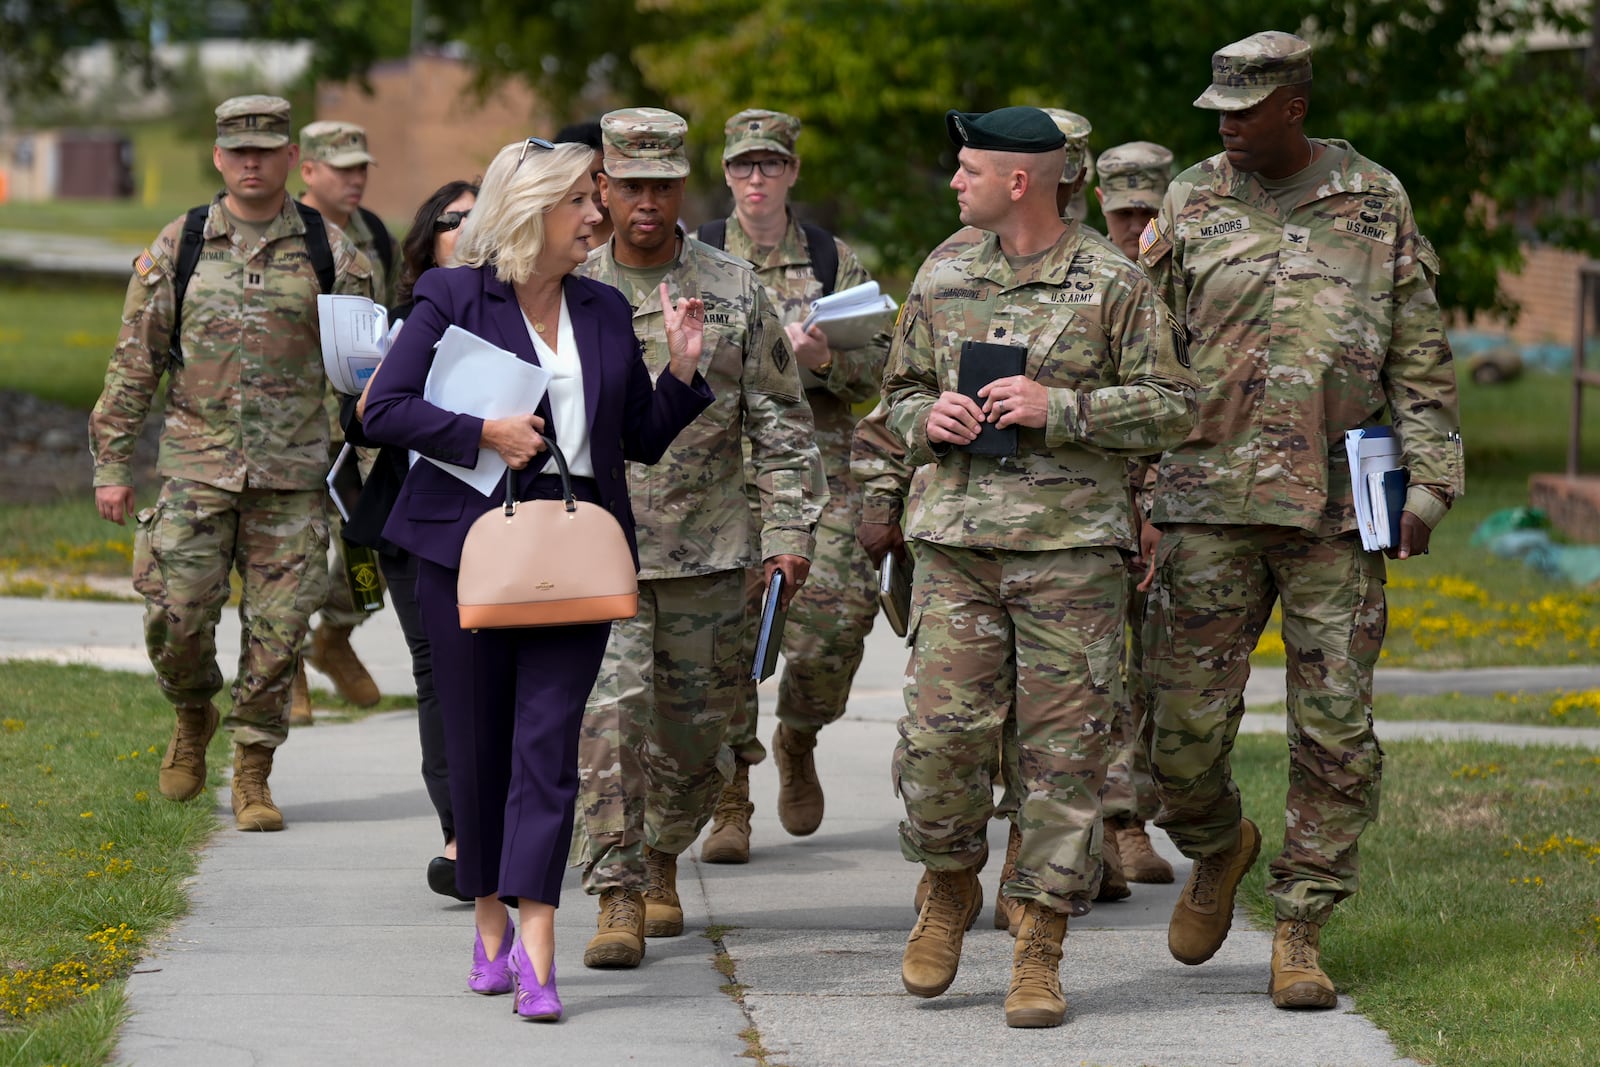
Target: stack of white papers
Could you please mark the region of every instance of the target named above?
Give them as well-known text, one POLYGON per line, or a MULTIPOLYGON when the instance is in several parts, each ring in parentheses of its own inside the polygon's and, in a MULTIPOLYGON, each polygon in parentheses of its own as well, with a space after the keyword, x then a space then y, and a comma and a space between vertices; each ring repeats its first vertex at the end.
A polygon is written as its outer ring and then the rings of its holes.
POLYGON ((876 281, 868 282, 821 297, 813 305, 802 325, 807 332, 815 325, 825 334, 831 348, 842 349, 861 347, 870 343, 876 334, 888 328, 898 307, 893 298, 881 292, 876 281))
POLYGON ((399 329, 399 321, 390 328, 386 308, 366 297, 344 294, 318 294, 318 308, 324 368, 331 385, 338 392, 348 395, 359 395, 383 358, 399 329))
MULTIPOLYGON (((551 378, 550 372, 488 342, 455 325, 449 326, 436 346, 434 361, 424 387, 424 399, 445 411, 490 419, 534 412, 544 395, 551 378)), ((468 468, 422 457, 476 489, 480 494, 489 495, 508 466, 494 449, 480 449, 475 467, 468 468)))
POLYGON ((1400 442, 1389 425, 1346 431, 1345 438, 1358 529, 1364 550, 1378 551, 1398 545, 1400 516, 1403 509, 1408 473, 1400 464, 1401 455, 1400 442))

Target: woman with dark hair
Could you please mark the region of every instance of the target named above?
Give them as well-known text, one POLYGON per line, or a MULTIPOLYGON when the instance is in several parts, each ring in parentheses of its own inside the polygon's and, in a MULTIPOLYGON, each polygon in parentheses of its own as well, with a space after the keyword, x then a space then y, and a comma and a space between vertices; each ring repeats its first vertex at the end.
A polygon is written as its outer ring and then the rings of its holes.
MULTIPOLYGON (((434 684, 430 646, 422 627, 415 595, 416 561, 411 554, 380 536, 408 470, 407 449, 382 447, 364 483, 358 503, 343 530, 346 541, 375 549, 412 658, 422 756, 421 769, 425 787, 439 818, 444 840, 443 854, 432 858, 427 867, 427 883, 437 893, 465 902, 472 898, 462 895, 455 884, 456 836, 448 785, 443 723, 434 684)), ((390 309, 390 321, 407 318, 412 310, 412 291, 417 279, 428 269, 451 264, 460 228, 477 200, 478 184, 457 180, 440 187, 419 208, 402 245, 402 266, 396 289, 396 306, 390 309)), ((339 416, 348 442, 355 446, 372 447, 361 428, 361 402, 357 397, 343 397, 339 416)))

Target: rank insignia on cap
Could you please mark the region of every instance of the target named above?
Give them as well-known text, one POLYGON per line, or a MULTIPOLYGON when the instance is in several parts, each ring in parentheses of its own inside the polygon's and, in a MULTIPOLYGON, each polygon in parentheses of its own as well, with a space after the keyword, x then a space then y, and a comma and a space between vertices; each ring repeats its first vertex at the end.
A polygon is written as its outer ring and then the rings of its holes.
POLYGON ((150 250, 146 247, 135 260, 133 264, 134 269, 141 279, 146 278, 158 266, 150 250))

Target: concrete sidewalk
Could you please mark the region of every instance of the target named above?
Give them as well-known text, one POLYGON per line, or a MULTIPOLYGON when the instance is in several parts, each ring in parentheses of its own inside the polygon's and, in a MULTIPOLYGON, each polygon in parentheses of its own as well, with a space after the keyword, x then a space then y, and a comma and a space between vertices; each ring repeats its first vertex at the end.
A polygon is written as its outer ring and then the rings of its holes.
MULTIPOLYGON (((1171 960, 1163 932, 1179 886, 1136 886, 1130 901, 1101 906, 1072 924, 1062 971, 1070 1017, 1059 1030, 1006 1029, 1002 1010, 1012 941, 984 917, 967 938, 961 972, 947 995, 925 1002, 904 994, 898 974, 918 869, 899 858, 895 828, 904 810, 887 786, 905 649, 879 626, 845 720, 823 732, 817 754, 830 814, 813 838, 788 838, 775 819, 776 774, 769 762, 753 772, 756 854, 748 867, 704 866, 691 849, 679 866, 688 927, 684 937, 652 941, 637 971, 589 971, 580 962, 596 910, 571 879, 558 918, 558 974, 569 1017, 560 1027, 529 1026, 512 1018, 509 998, 482 998, 464 991, 472 941, 470 909, 430 894, 422 870, 439 846, 437 824, 419 783, 415 715, 401 711, 296 731, 279 756, 272 783, 290 829, 271 836, 233 832, 225 789, 215 799, 224 826, 201 857, 191 913, 129 979, 132 1016, 123 1028, 118 1062, 141 1065, 456 1064, 511 1057, 542 1063, 736 1064, 757 1037, 773 1065, 1086 1063, 1110 1067, 1191 1067, 1215 1064, 1311 1067, 1402 1063, 1383 1033, 1348 1008, 1315 1014, 1278 1012, 1265 995, 1270 936, 1240 920, 1217 958, 1194 969, 1171 960), (735 972, 719 974, 706 930, 714 925, 735 972), (742 987, 742 1001, 720 990, 729 981, 742 987)), ((139 630, 140 605, 0 600, 0 658, 26 656, 147 670, 139 630)), ((391 612, 357 631, 356 645, 387 692, 409 691, 409 664, 391 612)), ((1384 737, 1410 728, 1600 747, 1600 730, 1535 730, 1464 724, 1380 724, 1384 737)), ((1517 688, 1600 686, 1600 669, 1579 673, 1522 672, 1517 688)), ((226 613, 219 637, 225 671, 237 652, 237 620, 226 613)), ((1252 714, 1246 729, 1282 730, 1281 717, 1252 714)), ((1458 691, 1477 675, 1462 671, 1433 680, 1458 691)), ((1157 844, 1185 877, 1189 866, 1156 831, 1157 844)), ((1005 836, 999 822, 991 826, 991 850, 1000 855, 1005 836)), ((993 901, 998 865, 984 876, 986 904, 993 901)))

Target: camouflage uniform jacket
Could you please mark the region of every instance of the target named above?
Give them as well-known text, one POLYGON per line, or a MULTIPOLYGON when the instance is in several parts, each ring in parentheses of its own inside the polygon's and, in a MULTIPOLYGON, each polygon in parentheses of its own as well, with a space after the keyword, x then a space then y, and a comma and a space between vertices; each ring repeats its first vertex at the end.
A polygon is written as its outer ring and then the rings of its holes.
MULTIPOLYGON (((881 524, 900 524, 909 495, 919 495, 927 476, 914 480, 916 469, 906 464, 904 444, 889 431, 887 423, 888 407, 882 399, 857 425, 852 440, 850 457, 851 475, 864 492, 862 521, 881 524)), ((981 242, 987 233, 974 227, 964 227, 945 239, 924 259, 913 280, 913 290, 934 266, 981 242)))
MULTIPOLYGON (((130 458, 163 374, 170 375, 158 464, 161 477, 193 480, 235 493, 247 487, 309 491, 322 487, 328 464, 328 423, 323 411, 325 384, 316 301, 320 286, 305 248, 303 221, 289 197, 255 248, 245 248, 222 212, 220 194, 209 210, 201 255, 185 295, 180 335, 183 363, 172 365, 169 350, 174 302, 172 281, 184 219, 180 217, 162 230, 155 243, 136 259, 125 302, 122 324, 103 390, 89 420, 95 486, 132 485, 130 458)), ((367 260, 337 227, 327 227, 336 273, 335 293, 371 296, 371 269, 367 260)))
POLYGON ((1171 315, 1161 306, 1147 278, 1122 256, 1109 254, 1072 222, 1043 258, 1014 271, 993 236, 930 269, 912 289, 898 325, 885 385, 891 431, 906 444, 906 464, 938 463, 907 522, 906 536, 946 544, 1021 552, 1104 545, 1135 549, 1126 479, 1126 456, 1154 453, 1181 440, 1193 424, 1195 384, 1183 361, 1171 315), (928 441, 928 414, 942 391, 956 391, 961 343, 968 339, 1026 347, 1025 374, 1048 389, 1047 425, 1042 429, 1019 427, 1019 452, 1011 457, 979 456, 928 441))
MULTIPOLYGON (((715 402, 681 433, 661 461, 653 466, 628 464, 628 487, 636 519, 641 579, 675 578, 751 566, 778 554, 813 556, 813 531, 828 497, 810 411, 803 396, 795 361, 763 287, 743 261, 682 234, 682 250, 665 280, 671 297, 698 296, 705 302, 705 348, 699 369, 715 395, 715 402), (748 436, 762 517, 758 532, 746 499, 741 438, 748 436)), ((659 293, 640 294, 620 275, 610 242, 590 253, 579 274, 618 288, 634 307, 633 325, 653 379, 666 368, 669 359, 659 293)))
MULTIPOLYGON (((858 510, 859 492, 849 476, 848 464, 855 418, 850 405, 873 396, 879 388, 888 348, 888 334, 882 334, 869 345, 851 349, 832 349, 832 365, 823 380, 803 369, 799 372, 815 422, 817 443, 826 469, 832 506, 858 510)), ((727 218, 725 248, 729 253, 749 261, 773 303, 781 325, 802 322, 822 292, 822 283, 815 278, 804 234, 791 214, 785 235, 779 245, 758 261, 755 247, 735 216, 727 218)), ((851 248, 835 237, 838 267, 835 292, 872 280, 851 248)))
POLYGON ((1141 236, 1141 261, 1187 330, 1196 372, 1208 388, 1190 438, 1161 457, 1152 517, 1159 522, 1281 525, 1330 537, 1356 528, 1343 433, 1393 418, 1411 477, 1405 506, 1431 527, 1439 521, 1462 483, 1455 373, 1432 281, 1439 270, 1437 256, 1416 225, 1407 196, 1396 178, 1340 141, 1327 141, 1346 150, 1345 166, 1286 218, 1264 187, 1218 154, 1182 173, 1168 189, 1161 212, 1141 236))
MULTIPOLYGON (((373 300, 387 306, 393 298, 393 278, 388 277, 372 230, 359 210, 351 214, 348 225, 342 228, 345 233, 362 253, 366 256, 372 271, 373 300)), ((392 246, 396 257, 402 253, 398 242, 393 242, 392 246)))

